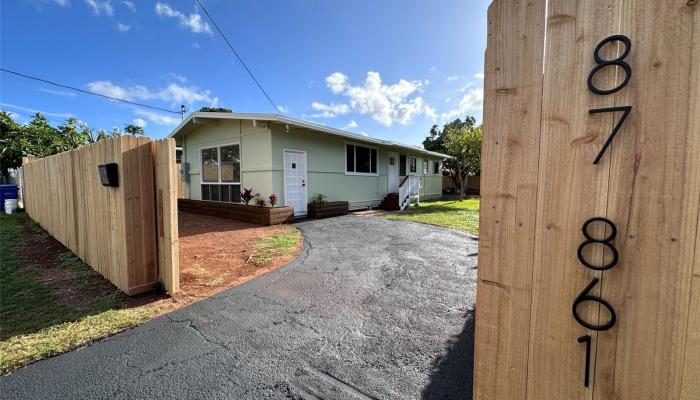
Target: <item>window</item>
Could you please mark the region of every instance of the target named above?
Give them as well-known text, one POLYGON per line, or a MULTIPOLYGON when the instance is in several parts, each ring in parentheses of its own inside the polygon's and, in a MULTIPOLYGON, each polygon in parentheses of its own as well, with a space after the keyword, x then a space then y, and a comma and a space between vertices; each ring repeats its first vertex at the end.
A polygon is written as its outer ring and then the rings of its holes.
POLYGON ((409 171, 412 173, 416 173, 417 169, 417 159, 414 157, 409 157, 409 161, 410 165, 409 171))
POLYGON ((377 173, 377 160, 378 154, 376 148, 352 144, 346 144, 346 174, 355 175, 373 175, 377 173))
POLYGON ((229 202, 240 202, 240 148, 238 144, 201 149, 202 165, 202 173, 201 196, 202 200, 229 202))
POLYGON ((427 175, 429 172, 429 163, 427 159, 423 159, 423 175, 427 175))
POLYGON ((433 161, 433 174, 438 175, 440 174, 440 162, 438 161, 433 161))

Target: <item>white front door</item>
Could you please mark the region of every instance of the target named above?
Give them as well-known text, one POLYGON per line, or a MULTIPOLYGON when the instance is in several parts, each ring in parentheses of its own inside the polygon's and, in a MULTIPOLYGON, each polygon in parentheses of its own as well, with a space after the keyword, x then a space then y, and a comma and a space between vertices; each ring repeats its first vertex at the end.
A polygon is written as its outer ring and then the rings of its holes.
POLYGON ((307 172, 306 152, 291 150, 284 150, 284 201, 286 206, 292 206, 294 209, 294 216, 307 215, 307 190, 306 186, 307 172))
POLYGON ((399 189, 398 187, 399 175, 399 159, 398 154, 393 152, 388 152, 388 193, 398 193, 399 189))

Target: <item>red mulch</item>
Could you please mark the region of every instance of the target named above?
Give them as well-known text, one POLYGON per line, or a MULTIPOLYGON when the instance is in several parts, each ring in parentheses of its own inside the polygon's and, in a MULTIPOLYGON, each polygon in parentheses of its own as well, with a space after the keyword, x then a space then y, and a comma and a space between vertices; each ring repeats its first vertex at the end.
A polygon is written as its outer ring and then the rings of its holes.
MULTIPOLYGON (((179 212, 180 292, 171 297, 153 292, 126 298, 123 307, 131 308, 147 304, 166 306, 164 312, 180 307, 241 283, 282 266, 296 257, 301 249, 301 241, 296 252, 288 257, 277 257, 259 266, 248 258, 253 254, 250 239, 263 238, 291 228, 287 226, 264 226, 209 216, 179 212)), ((87 278, 76 279, 75 273, 62 266, 58 255, 70 251, 55 239, 37 227, 30 225, 27 218, 20 255, 27 267, 35 273, 37 281, 45 285, 58 296, 60 303, 79 306, 117 288, 98 274, 87 278)))
POLYGON ((270 271, 293 260, 301 249, 301 242, 295 254, 285 257, 278 257, 262 265, 255 264, 250 258, 253 253, 250 240, 269 236, 275 233, 291 229, 287 226, 264 226, 227 219, 184 212, 179 212, 180 288, 181 292, 175 296, 176 301, 188 303, 241 283, 253 277, 270 271))

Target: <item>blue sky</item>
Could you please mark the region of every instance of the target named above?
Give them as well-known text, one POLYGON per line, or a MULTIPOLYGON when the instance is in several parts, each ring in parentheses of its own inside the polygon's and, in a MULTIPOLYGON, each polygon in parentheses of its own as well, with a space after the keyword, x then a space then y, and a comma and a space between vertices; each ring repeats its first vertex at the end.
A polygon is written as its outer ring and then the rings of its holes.
MULTIPOLYGON (((419 145, 433 124, 471 114, 481 121, 483 89, 483 60, 486 41, 486 9, 490 0, 358 0, 350 1, 332 0, 202 0, 204 4, 277 105, 290 116, 391 140, 419 145)), ((241 112, 275 112, 193 0, 144 1, 140 0, 14 0, 1 2, 1 67, 92 91, 174 110, 184 103, 189 110, 215 105, 241 112)), ((72 115, 92 127, 108 129, 128 123, 142 124, 150 137, 165 137, 179 121, 179 116, 105 100, 2 73, 0 77, 0 108, 15 113, 18 120, 24 123, 34 110, 43 111, 54 123, 72 115)))

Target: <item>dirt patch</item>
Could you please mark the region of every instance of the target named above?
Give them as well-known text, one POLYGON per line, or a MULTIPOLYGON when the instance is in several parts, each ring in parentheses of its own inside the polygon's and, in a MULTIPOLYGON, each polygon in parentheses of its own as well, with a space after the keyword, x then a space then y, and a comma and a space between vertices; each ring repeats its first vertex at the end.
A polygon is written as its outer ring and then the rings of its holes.
POLYGON ((107 294, 118 290, 115 286, 95 272, 82 265, 79 259, 57 240, 48 234, 28 219, 23 219, 22 240, 23 244, 19 255, 24 265, 24 269, 32 272, 35 281, 45 286, 56 295, 59 303, 67 305, 79 307, 93 302, 107 294))
POLYGON ((277 233, 295 229, 285 225, 275 226, 263 226, 222 218, 179 212, 180 291, 175 297, 178 301, 189 302, 205 297, 248 280, 253 277, 270 271, 292 260, 301 250, 302 240, 291 254, 284 256, 276 256, 263 263, 256 262, 253 256, 256 250, 254 245, 255 241, 270 237, 277 233))
MULTIPOLYGON (((294 228, 287 225, 275 226, 264 226, 209 216, 180 212, 179 217, 180 268, 181 292, 172 296, 152 292, 130 297, 124 295, 117 308, 133 308, 147 305, 161 307, 160 315, 246 281, 261 274, 271 271, 295 258, 302 247, 302 239, 291 255, 267 257, 265 262, 256 262, 254 242, 294 228)), ((45 286, 56 295, 59 303, 81 309, 107 295, 119 291, 112 283, 85 265, 66 247, 27 218, 23 223, 22 246, 19 255, 26 270, 31 271, 35 281, 45 286)))

